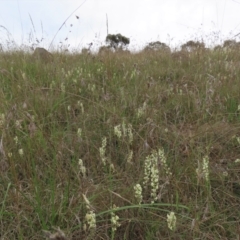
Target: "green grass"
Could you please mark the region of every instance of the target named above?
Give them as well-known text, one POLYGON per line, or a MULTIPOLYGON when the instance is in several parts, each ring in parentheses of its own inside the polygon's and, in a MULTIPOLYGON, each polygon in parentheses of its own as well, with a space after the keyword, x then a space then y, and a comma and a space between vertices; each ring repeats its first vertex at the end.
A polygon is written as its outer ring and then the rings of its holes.
POLYGON ((240 158, 239 130, 240 126, 240 70, 233 65, 239 61, 240 57, 236 50, 226 52, 221 50, 184 52, 172 54, 164 52, 142 52, 134 54, 121 53, 107 53, 99 55, 63 54, 54 53, 54 63, 46 64, 32 60, 31 56, 23 52, 1 53, 0 85, 0 131, 1 135, 0 156, 1 186, 0 239, 44 239, 43 230, 53 232, 54 227, 59 227, 69 239, 238 239, 240 226, 240 184, 239 180, 240 164, 235 160, 240 158), (174 231, 168 228, 167 215, 174 211, 176 218, 176 226, 174 231), (142 199, 140 205, 133 187, 139 183, 142 188, 142 199), (95 212, 96 220, 91 229, 86 217, 95 212), (208 157, 209 163, 204 166, 203 157, 208 157), (118 216, 117 225, 110 218, 118 216), (115 130, 117 125, 121 135, 117 136, 115 130), (226 67, 226 60, 232 67, 226 67), (78 165, 81 158, 83 166, 78 165), (102 143, 106 137, 106 146, 102 143), (164 150, 162 157, 160 150, 164 150))

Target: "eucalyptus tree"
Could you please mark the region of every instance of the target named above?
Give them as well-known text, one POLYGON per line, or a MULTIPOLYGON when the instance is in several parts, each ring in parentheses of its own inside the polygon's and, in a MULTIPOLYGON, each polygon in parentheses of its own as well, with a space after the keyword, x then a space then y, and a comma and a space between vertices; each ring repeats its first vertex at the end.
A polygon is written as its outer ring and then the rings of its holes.
POLYGON ((106 42, 110 48, 117 50, 121 50, 127 47, 127 46, 130 42, 130 39, 124 36, 119 33, 117 34, 108 34, 106 38, 106 42))

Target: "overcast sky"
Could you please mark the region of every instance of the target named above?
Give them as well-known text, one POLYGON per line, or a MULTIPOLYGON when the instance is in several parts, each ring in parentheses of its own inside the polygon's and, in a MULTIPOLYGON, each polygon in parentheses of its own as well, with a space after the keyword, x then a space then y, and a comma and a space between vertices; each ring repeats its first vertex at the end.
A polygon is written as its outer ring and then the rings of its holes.
POLYGON ((9 41, 13 41, 19 46, 23 44, 30 46, 38 40, 40 41, 39 46, 48 48, 52 40, 55 48, 61 46, 61 41, 66 47, 69 43, 71 48, 78 48, 87 47, 91 41, 96 48, 103 45, 107 33, 106 20, 106 14, 108 18, 108 29, 109 33, 114 34, 120 33, 125 36, 130 38, 129 49, 138 49, 152 41, 159 41, 164 42, 172 47, 177 47, 191 39, 195 40, 199 40, 203 39, 210 44, 216 43, 227 38, 233 38, 236 34, 240 33, 240 0, 123 0, 119 1, 115 0, 0 0, 0 44, 5 44, 9 41), (68 17, 69 18, 63 26, 63 24, 68 17))

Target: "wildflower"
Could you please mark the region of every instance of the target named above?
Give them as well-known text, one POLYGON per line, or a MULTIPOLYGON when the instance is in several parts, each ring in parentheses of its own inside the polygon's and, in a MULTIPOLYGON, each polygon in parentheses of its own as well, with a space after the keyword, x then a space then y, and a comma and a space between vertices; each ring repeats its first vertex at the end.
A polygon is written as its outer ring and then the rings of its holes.
POLYGON ((146 157, 144 165, 144 178, 143 185, 146 189, 147 188, 150 186, 151 190, 151 203, 155 203, 153 202, 156 201, 158 197, 157 194, 159 187, 159 169, 158 164, 159 166, 159 159, 168 178, 169 177, 172 175, 172 174, 166 162, 166 158, 163 149, 159 149, 158 151, 153 151, 152 154, 146 157))
POLYGON ((207 181, 209 181, 209 160, 208 156, 205 156, 203 159, 203 161, 201 165, 198 161, 198 168, 196 170, 198 180, 201 180, 199 179, 203 178, 207 181))
POLYGON ((146 189, 150 181, 151 193, 151 203, 154 203, 155 200, 157 200, 157 191, 159 187, 159 177, 158 162, 158 158, 157 153, 155 150, 152 154, 146 157, 144 168, 144 180, 143 184, 146 189))
POLYGON ((142 107, 139 107, 137 111, 137 117, 140 118, 143 114, 144 116, 144 114, 146 111, 147 106, 146 102, 144 102, 142 107))
POLYGON ((159 149, 158 151, 158 155, 161 163, 164 169, 167 176, 172 176, 172 171, 171 173, 170 169, 167 164, 165 154, 163 149, 159 149))
POLYGON ((18 143, 18 137, 16 136, 15 135, 14 139, 16 146, 18 143))
POLYGON ((130 124, 126 125, 123 121, 123 123, 115 126, 114 129, 114 133, 119 139, 123 136, 124 137, 128 137, 128 141, 130 145, 133 141, 132 125, 130 124))
POLYGON ((106 145, 107 141, 105 136, 102 140, 102 145, 99 149, 101 159, 105 167, 106 163, 106 158, 105 154, 106 150, 106 145))
POLYGON ((70 111, 71 111, 71 107, 72 106, 68 105, 67 110, 70 111))
POLYGON ((136 184, 134 187, 135 195, 136 200, 137 198, 138 204, 141 204, 143 198, 142 193, 142 188, 140 184, 136 184))
POLYGON ((80 128, 78 128, 77 133, 78 137, 81 138, 82 134, 82 129, 80 128))
POLYGON ((208 156, 205 156, 203 159, 203 163, 202 170, 205 180, 208 181, 209 179, 209 160, 208 156))
POLYGON ((96 85, 94 84, 88 84, 88 89, 93 92, 95 91, 96 87, 96 85))
MULTIPOLYGON (((85 231, 87 230, 87 226, 88 225, 88 229, 89 231, 87 240, 88 239, 96 239, 94 238, 96 231, 96 215, 93 210, 89 210, 86 214, 85 217, 86 223, 88 224, 86 225, 85 223, 83 227, 85 231)), ((83 195, 85 197, 84 200, 89 202, 86 197, 87 196, 83 195)), ((87 206, 88 208, 88 205, 87 206)))
POLYGON ((110 166, 110 171, 114 172, 115 170, 115 168, 113 163, 111 163, 110 166))
POLYGON ((122 134, 121 129, 121 125, 120 124, 114 127, 114 134, 119 138, 121 138, 122 134))
POLYGON ((79 165, 80 171, 85 179, 86 176, 86 168, 83 164, 83 163, 82 159, 79 159, 79 165))
POLYGON ((86 220, 89 227, 89 229, 96 228, 96 213, 95 215, 94 211, 89 211, 85 216, 85 220, 86 220))
POLYGON ((176 227, 176 217, 174 212, 170 212, 170 214, 167 214, 167 218, 168 228, 173 231, 175 231, 176 227))
POLYGON ((19 149, 18 152, 21 157, 24 153, 23 150, 24 149, 19 149))
POLYGON ((147 186, 147 182, 148 184, 149 180, 151 173, 150 171, 151 167, 151 160, 150 156, 147 156, 144 163, 144 179, 143 184, 146 188, 147 186))
MULTIPOLYGON (((118 220, 119 220, 119 216, 114 213, 116 212, 112 211, 111 214, 111 219, 112 227, 112 231, 115 232, 117 228, 117 227, 121 226, 121 225, 118 220)), ((114 204, 113 209, 117 209, 117 208, 114 204)))
POLYGON ((240 163, 240 159, 236 159, 235 162, 236 163, 240 163))
POLYGON ((26 82, 27 78, 26 73, 24 72, 22 72, 22 77, 26 82))
POLYGON ((16 120, 15 124, 18 129, 21 129, 22 128, 21 123, 21 121, 20 120, 16 120))
POLYGON ((78 100, 77 105, 80 106, 82 114, 84 114, 84 107, 82 102, 80 100, 79 102, 78 100))
POLYGON ((131 163, 133 154, 133 151, 131 150, 128 155, 127 160, 128 163, 131 163))
POLYGON ((152 200, 151 203, 155 203, 153 202, 157 200, 157 191, 159 187, 159 172, 157 167, 156 166, 152 166, 151 171, 151 196, 152 200))

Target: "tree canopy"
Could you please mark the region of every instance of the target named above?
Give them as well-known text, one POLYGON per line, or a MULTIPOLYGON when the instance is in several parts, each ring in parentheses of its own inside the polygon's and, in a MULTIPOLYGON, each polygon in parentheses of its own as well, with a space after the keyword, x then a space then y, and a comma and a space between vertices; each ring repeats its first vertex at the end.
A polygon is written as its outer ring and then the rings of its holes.
POLYGON ((190 40, 190 41, 187 42, 181 46, 181 49, 184 50, 189 51, 193 51, 199 49, 203 49, 205 48, 205 44, 202 42, 190 40))
POLYGON ((119 49, 124 49, 122 48, 126 46, 130 43, 130 39, 124 36, 119 33, 117 34, 108 34, 106 38, 106 42, 108 43, 110 47, 116 49, 114 50, 119 49))
POLYGON ((148 44, 144 49, 144 51, 157 51, 162 50, 168 52, 170 52, 171 51, 169 46, 168 45, 164 43, 159 41, 154 41, 156 42, 152 42, 148 43, 148 44))

